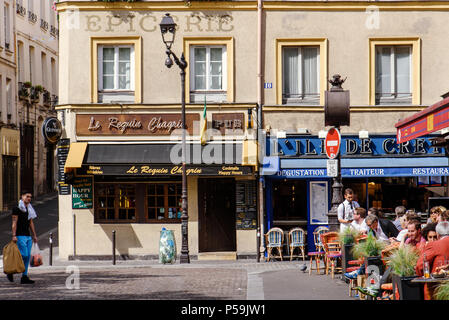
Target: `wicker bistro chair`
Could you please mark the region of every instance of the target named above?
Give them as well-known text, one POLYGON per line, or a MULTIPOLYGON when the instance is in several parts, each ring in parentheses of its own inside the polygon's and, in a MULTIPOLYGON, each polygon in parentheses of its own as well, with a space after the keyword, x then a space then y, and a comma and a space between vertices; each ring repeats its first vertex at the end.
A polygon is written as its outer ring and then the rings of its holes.
POLYGON ((310 258, 309 275, 311 275, 312 270, 313 260, 315 260, 317 273, 320 274, 320 260, 324 260, 324 256, 325 254, 322 242, 321 241, 321 234, 323 234, 329 231, 330 230, 326 227, 317 227, 313 233, 313 237, 315 246, 316 247, 316 251, 312 252, 308 252, 308 255, 310 258))
POLYGON ((341 259, 341 245, 339 241, 337 232, 326 232, 328 233, 321 234, 321 238, 325 253, 325 264, 326 274, 329 274, 329 268, 331 273, 332 279, 334 278, 335 271, 341 271, 341 267, 337 267, 338 260, 341 259))
POLYGON ((265 234, 267 251, 267 261, 270 261, 271 258, 275 258, 280 257, 282 262, 283 261, 282 252, 284 236, 284 233, 282 229, 275 227, 276 228, 272 228, 265 234), (272 252, 273 248, 277 249, 279 253, 279 256, 275 256, 272 252))
POLYGON ((298 250, 300 250, 301 255, 297 255, 294 257, 302 257, 303 261, 305 260, 305 241, 304 243, 305 235, 305 231, 301 228, 294 228, 289 231, 288 237, 289 235, 290 257, 290 262, 294 256, 293 254, 295 249, 298 248, 298 250))

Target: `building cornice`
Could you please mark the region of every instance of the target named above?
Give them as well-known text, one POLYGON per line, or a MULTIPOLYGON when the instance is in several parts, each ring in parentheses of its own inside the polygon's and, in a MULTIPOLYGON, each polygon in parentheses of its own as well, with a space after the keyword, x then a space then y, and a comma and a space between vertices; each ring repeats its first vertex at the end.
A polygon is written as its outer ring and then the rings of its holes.
MULTIPOLYGON (((210 10, 257 11, 257 1, 146 1, 129 3, 127 2, 110 2, 94 1, 90 2, 82 1, 64 1, 57 3, 57 11, 62 12, 72 8, 82 11, 101 11, 128 10, 139 11, 143 10, 154 11, 187 11, 210 10)), ((317 1, 263 1, 263 9, 269 11, 288 11, 292 10, 297 11, 365 11, 370 7, 374 7, 380 11, 449 11, 449 1, 425 1, 422 0, 418 1, 317 1)))

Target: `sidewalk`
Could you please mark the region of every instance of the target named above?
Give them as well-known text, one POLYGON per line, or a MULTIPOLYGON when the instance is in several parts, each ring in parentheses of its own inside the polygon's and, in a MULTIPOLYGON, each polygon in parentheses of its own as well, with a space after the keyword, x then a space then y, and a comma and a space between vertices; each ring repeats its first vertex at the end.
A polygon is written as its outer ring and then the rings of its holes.
POLYGON ((37 282, 25 291, 19 288, 23 287, 18 283, 20 276, 15 274, 16 283, 10 283, 4 278, 0 277, 0 299, 129 299, 174 300, 178 299, 199 300, 355 300, 347 296, 347 285, 340 280, 338 274, 334 280, 328 275, 316 275, 313 271, 312 275, 300 271, 298 268, 309 261, 276 261, 259 263, 255 260, 215 261, 204 261, 192 260, 190 264, 180 264, 178 260, 173 264, 162 265, 156 260, 117 260, 116 265, 112 265, 112 261, 61 261, 58 257, 58 247, 53 250, 53 266, 49 265, 49 249, 42 250, 44 265, 37 268, 29 268, 29 276, 37 282), (79 280, 79 289, 71 289, 66 286, 75 284, 73 280, 75 275, 79 280))

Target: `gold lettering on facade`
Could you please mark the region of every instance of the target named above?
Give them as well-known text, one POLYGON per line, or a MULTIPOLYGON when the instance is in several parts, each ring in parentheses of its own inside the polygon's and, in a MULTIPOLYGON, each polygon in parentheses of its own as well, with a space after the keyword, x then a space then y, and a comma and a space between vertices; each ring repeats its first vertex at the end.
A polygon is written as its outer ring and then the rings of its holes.
POLYGON ((144 30, 146 32, 153 32, 157 29, 156 22, 156 17, 155 17, 151 15, 147 15, 147 16, 142 17, 139 23, 140 26, 142 30, 144 30), (154 23, 153 28, 149 29, 145 28, 144 25, 145 20, 149 18, 152 19, 154 23))
POLYGON ((141 169, 141 173, 152 174, 150 175, 161 174, 166 174, 168 173, 168 169, 166 168, 152 168, 148 166, 142 166, 141 169))
POLYGON ((109 129, 114 128, 122 132, 123 133, 125 133, 127 129, 140 129, 143 127, 142 126, 141 122, 135 119, 130 121, 122 121, 124 122, 118 121, 117 117, 113 117, 109 118, 109 129))
POLYGON ((101 127, 101 125, 99 121, 95 121, 94 117, 91 117, 88 129, 90 131, 95 131, 100 129, 101 127))
POLYGON ((160 117, 157 118, 155 117, 150 120, 150 121, 148 125, 148 130, 152 132, 154 132, 158 130, 165 130, 169 132, 170 132, 175 129, 182 129, 182 120, 174 121, 165 121, 160 117))
POLYGON ((136 168, 134 167, 136 166, 132 166, 131 168, 126 171, 126 173, 133 174, 138 173, 138 169, 136 168))
POLYGON ((107 22, 108 27, 109 28, 104 31, 108 32, 112 32, 115 30, 111 27, 113 26, 117 26, 121 25, 122 21, 123 20, 119 17, 116 17, 108 15, 108 16, 105 17, 108 19, 108 24, 107 22), (114 18, 118 19, 118 23, 112 23, 112 19, 114 18))

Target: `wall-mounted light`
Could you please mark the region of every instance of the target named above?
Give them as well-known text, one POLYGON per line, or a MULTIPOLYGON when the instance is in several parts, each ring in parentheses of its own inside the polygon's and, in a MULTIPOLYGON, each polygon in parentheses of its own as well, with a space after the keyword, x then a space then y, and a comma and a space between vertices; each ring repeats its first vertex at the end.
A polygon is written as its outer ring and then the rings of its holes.
POLYGON ((325 139, 327 134, 327 131, 323 130, 320 130, 318 133, 319 138, 321 139, 325 139))
POLYGON ((297 128, 297 133, 300 134, 310 134, 310 130, 306 128, 297 128))
POLYGON ((276 137, 279 139, 285 139, 286 137, 286 132, 284 131, 277 131, 276 133, 276 137))
POLYGON ((369 132, 365 130, 361 130, 360 132, 359 130, 359 138, 362 139, 368 139, 369 137, 369 132))

